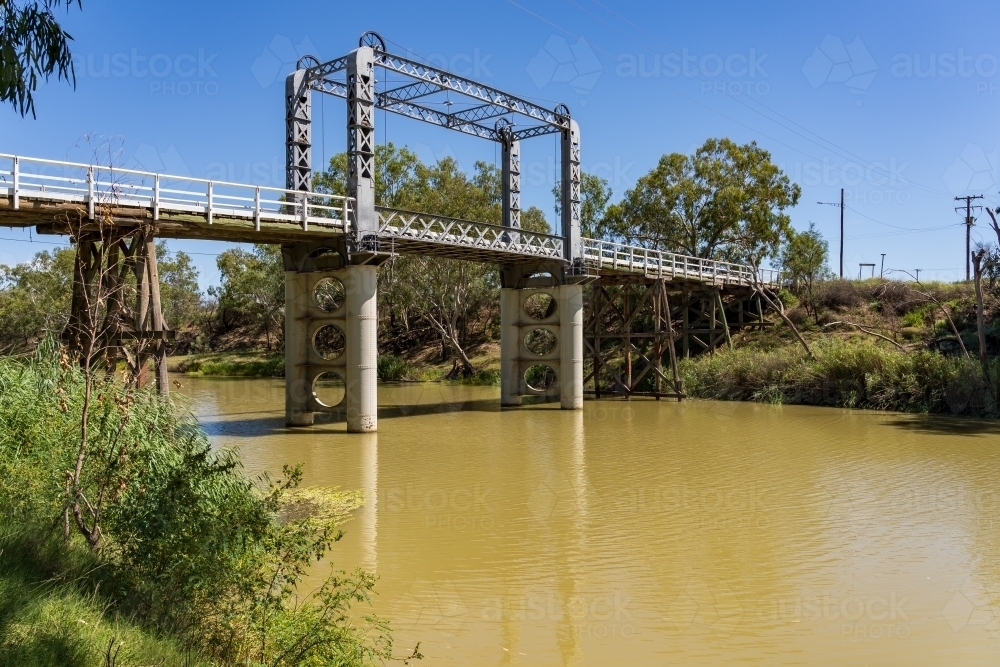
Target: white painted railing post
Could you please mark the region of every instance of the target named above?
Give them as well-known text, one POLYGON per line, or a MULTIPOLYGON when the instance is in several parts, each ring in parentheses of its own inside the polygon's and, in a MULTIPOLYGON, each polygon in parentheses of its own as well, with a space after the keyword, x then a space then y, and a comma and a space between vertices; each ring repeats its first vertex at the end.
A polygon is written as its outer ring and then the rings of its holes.
POLYGON ((88 220, 94 220, 95 216, 95 204, 94 200, 95 196, 94 170, 92 166, 88 167, 87 176, 87 196, 88 220))
POLYGON ((303 193, 301 201, 301 208, 300 212, 301 218, 301 224, 303 231, 308 231, 308 195, 303 193))
POLYGON ((207 222, 209 225, 213 224, 213 182, 209 181, 207 184, 207 199, 206 214, 207 222))
POLYGON ((254 208, 254 219, 255 231, 260 231, 260 226, 261 220, 260 215, 261 211, 260 206, 260 187, 255 185, 254 208))
POLYGON ((344 233, 347 233, 349 224, 349 216, 348 207, 349 199, 344 197, 342 208, 342 222, 344 233))
POLYGON ((19 162, 19 158, 14 155, 12 168, 13 176, 13 210, 19 210, 19 187, 20 183, 19 162))
POLYGON ((159 174, 154 174, 153 199, 153 220, 159 220, 160 214, 160 178, 159 174))

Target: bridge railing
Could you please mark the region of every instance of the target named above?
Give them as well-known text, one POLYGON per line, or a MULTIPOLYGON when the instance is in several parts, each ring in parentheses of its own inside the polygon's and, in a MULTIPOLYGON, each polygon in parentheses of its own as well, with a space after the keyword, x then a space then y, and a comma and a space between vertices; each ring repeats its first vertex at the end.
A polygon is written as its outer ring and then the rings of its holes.
MULTIPOLYGON (((754 272, 751 266, 689 256, 596 239, 582 238, 583 259, 596 263, 601 267, 643 274, 650 277, 687 279, 710 283, 754 285, 754 272)), ((780 286, 780 272, 769 269, 761 269, 758 273, 759 283, 769 287, 780 286)))
POLYGON ((145 208, 151 210, 153 219, 159 219, 161 212, 203 215, 210 225, 216 216, 253 221, 258 230, 262 221, 297 224, 305 229, 311 224, 342 229, 347 227, 353 200, 342 196, 171 175, 165 175, 139 170, 0 154, 0 193, 5 192, 17 210, 21 200, 79 203, 88 207, 88 217, 93 218, 97 208, 104 206, 145 208))
POLYGON ((551 259, 561 259, 563 255, 563 241, 562 237, 506 227, 430 214, 381 207, 377 207, 379 222, 379 235, 408 240, 429 242, 483 250, 506 252, 551 259))

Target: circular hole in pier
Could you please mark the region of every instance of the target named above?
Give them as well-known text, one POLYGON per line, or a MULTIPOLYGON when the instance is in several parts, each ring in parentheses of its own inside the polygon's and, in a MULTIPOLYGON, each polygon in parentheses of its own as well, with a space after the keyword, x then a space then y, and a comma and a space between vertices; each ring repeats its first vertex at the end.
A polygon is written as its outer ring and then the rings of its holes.
POLYGON ((336 359, 342 355, 346 348, 346 337, 343 331, 335 325, 330 324, 324 326, 317 330, 314 339, 314 347, 317 354, 321 357, 328 360, 332 360, 336 359))
POLYGON ((344 285, 340 280, 331 277, 327 277, 320 280, 316 285, 314 291, 314 300, 317 308, 325 312, 331 313, 338 310, 343 306, 346 296, 344 285))
POLYGON ((545 392, 554 386, 556 382, 556 374, 552 367, 545 364, 537 364, 528 368, 525 373, 524 378, 526 383, 531 390, 539 392, 545 392))
POLYGON ((346 388, 345 383, 342 377, 336 373, 332 372, 324 372, 315 378, 313 382, 313 395, 318 402, 325 407, 332 408, 338 406, 344 401, 346 394, 346 388))
POLYGON ((532 330, 525 336, 524 341, 525 348, 532 354, 539 356, 544 356, 552 353, 556 348, 558 340, 555 334, 551 330, 539 328, 532 330))
POLYGON ((524 310, 527 315, 533 319, 538 320, 544 320, 554 315, 556 307, 555 299, 548 293, 541 292, 530 295, 526 299, 524 305, 524 310))

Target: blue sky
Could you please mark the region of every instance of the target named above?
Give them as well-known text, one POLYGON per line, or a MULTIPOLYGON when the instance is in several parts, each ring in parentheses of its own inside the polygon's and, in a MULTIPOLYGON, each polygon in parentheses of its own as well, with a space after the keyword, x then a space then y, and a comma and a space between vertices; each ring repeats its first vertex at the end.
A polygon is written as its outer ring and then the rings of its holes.
MULTIPOLYGON (((393 52, 408 53, 544 104, 566 103, 581 126, 584 169, 609 179, 617 199, 666 152, 691 152, 709 136, 759 142, 803 189, 801 203, 790 213, 797 229, 813 222, 830 242, 834 265, 839 241, 838 210, 815 203, 836 201, 843 186, 847 199, 845 273, 857 275, 859 262, 878 262, 886 252, 886 268, 921 269, 921 278, 958 279, 964 277, 964 234, 953 196, 983 193, 993 205, 999 204, 1000 6, 997 2, 675 3, 574 0, 487 0, 480 2, 375 2, 356 4, 321 2, 101 3, 84 1, 83 11, 70 11, 64 23, 75 39, 77 87, 51 82, 36 95, 38 117, 22 119, 9 107, 0 108, 0 153, 89 161, 86 135, 120 140, 123 160, 153 170, 279 186, 283 180, 283 77, 306 52, 326 60, 349 52, 366 29, 381 32, 393 52)), ((379 112, 376 137, 412 147, 427 161, 451 154, 465 167, 498 158, 494 144, 379 112)), ((522 144, 524 202, 550 212, 555 143, 550 135, 522 144)), ((344 101, 314 98, 314 164, 345 148, 344 101)), ((193 253, 205 287, 218 281, 214 255, 230 246, 206 242, 171 242, 171 247, 193 253)), ((23 261, 46 246, 28 242, 28 232, 0 229, 0 263, 23 261)), ((992 239, 983 214, 973 238, 992 239)))

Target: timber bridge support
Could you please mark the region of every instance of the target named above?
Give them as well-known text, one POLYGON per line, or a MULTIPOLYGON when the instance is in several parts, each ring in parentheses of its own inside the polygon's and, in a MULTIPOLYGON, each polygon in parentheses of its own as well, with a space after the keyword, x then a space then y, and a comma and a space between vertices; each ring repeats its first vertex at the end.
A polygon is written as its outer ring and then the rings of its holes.
POLYGON ((71 346, 98 346, 109 361, 121 357, 141 376, 149 357, 156 362, 159 389, 166 394, 165 344, 171 337, 160 306, 155 254, 155 238, 206 239, 281 245, 285 272, 286 424, 305 427, 317 418, 346 417, 348 432, 377 430, 377 266, 397 254, 421 254, 497 265, 501 276, 501 403, 513 407, 530 395, 558 401, 564 409, 581 409, 584 394, 682 396, 675 358, 712 350, 730 338, 732 328, 766 325, 753 290, 777 288, 779 275, 749 267, 580 236, 580 128, 564 104, 548 108, 472 80, 387 51, 381 36, 367 32, 349 55, 325 62, 305 56, 285 82, 286 188, 274 188, 0 154, 0 225, 34 226, 39 233, 69 234, 78 247, 72 318, 65 335, 71 346), (375 199, 375 110, 383 110, 495 142, 502 156, 502 222, 498 225, 378 206, 375 199), (561 216, 554 235, 520 228, 521 141, 557 133, 561 147, 561 216), (316 92, 346 99, 348 171, 345 196, 312 190, 312 94, 316 92), (408 82, 376 90, 376 67, 408 82), (449 96, 465 101, 454 110, 449 96))

